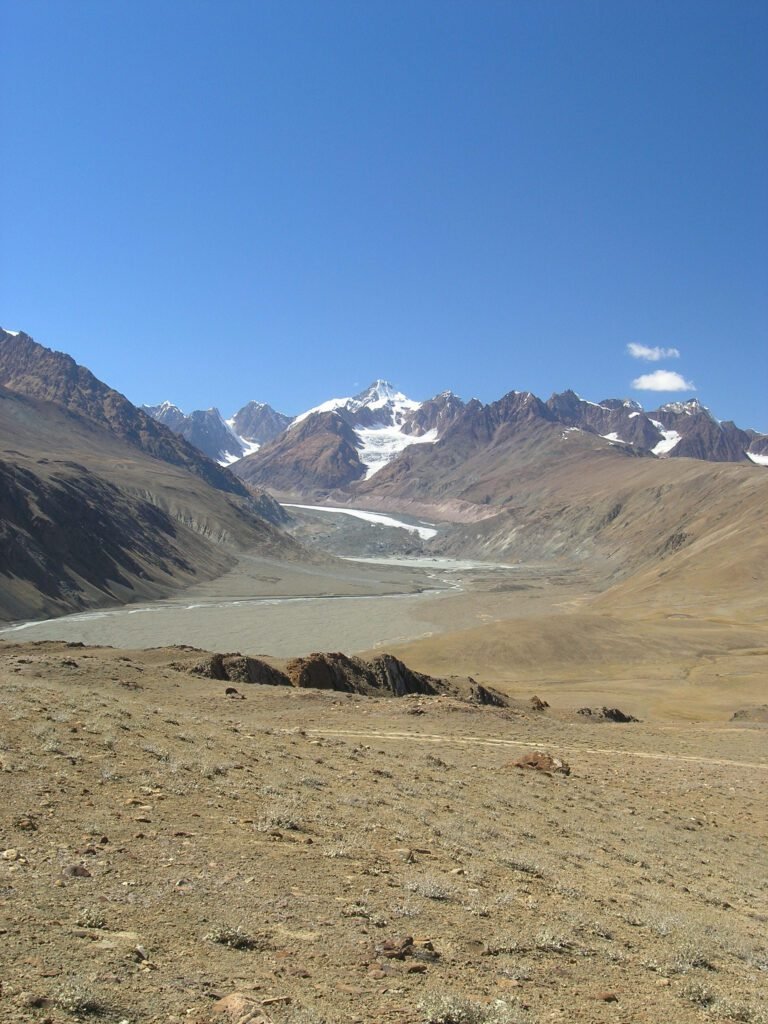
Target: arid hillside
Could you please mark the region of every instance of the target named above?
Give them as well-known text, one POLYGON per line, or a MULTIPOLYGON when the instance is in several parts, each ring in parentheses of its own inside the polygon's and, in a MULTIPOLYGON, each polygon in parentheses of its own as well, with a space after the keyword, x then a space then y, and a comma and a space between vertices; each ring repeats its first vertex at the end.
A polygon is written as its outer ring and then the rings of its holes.
POLYGON ((83 608, 158 596, 220 574, 235 564, 235 554, 246 547, 289 558, 298 556, 300 548, 263 516, 275 505, 269 498, 217 489, 187 467, 153 457, 88 417, 56 404, 0 388, 0 472, 4 484, 0 492, 0 532, 2 536, 0 618, 13 619, 49 616, 83 608))
POLYGON ((190 648, 129 652, 55 644, 0 644, 4 715, 0 767, 7 783, 0 811, 0 898, 2 909, 0 1018, 19 1024, 86 1022, 161 1024, 447 1024, 543 1024, 554 1021, 699 1024, 705 1021, 765 1024, 768 896, 764 874, 766 753, 764 725, 750 723, 750 712, 719 725, 651 720, 621 724, 583 713, 562 693, 547 706, 528 697, 505 709, 472 705, 448 696, 382 697, 204 678, 189 671, 207 656, 190 648), (516 760, 537 752, 552 755, 552 774, 515 766, 516 760))

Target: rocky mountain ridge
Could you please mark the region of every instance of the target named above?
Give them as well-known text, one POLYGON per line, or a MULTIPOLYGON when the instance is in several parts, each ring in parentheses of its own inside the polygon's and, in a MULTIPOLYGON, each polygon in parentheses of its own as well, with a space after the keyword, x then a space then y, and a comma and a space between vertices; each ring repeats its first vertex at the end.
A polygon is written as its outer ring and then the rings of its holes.
POLYGON ((220 465, 227 466, 246 455, 257 451, 260 445, 252 443, 237 434, 231 426, 225 422, 218 409, 198 410, 186 415, 176 406, 169 402, 165 402, 157 406, 142 406, 143 410, 157 421, 164 424, 176 433, 183 437, 211 459, 220 465))
MULTIPOLYGON (((233 471, 245 480, 281 493, 317 497, 353 487, 355 493, 375 494, 386 490, 392 475, 401 470, 416 492, 428 481, 431 501, 445 491, 445 476, 484 449, 485 473, 502 472, 501 451, 515 445, 520 456, 559 462, 561 455, 578 447, 625 456, 661 459, 685 457, 714 462, 743 462, 767 464, 768 437, 717 420, 698 400, 668 404, 649 412, 630 399, 609 399, 594 404, 569 391, 553 395, 546 403, 530 392, 514 391, 487 405, 474 398, 467 402, 448 392, 422 403, 412 402, 388 385, 377 382, 355 399, 334 399, 297 418, 292 426, 259 451, 234 464, 233 471), (340 437, 345 439, 343 455, 339 449, 340 437)), ((474 471, 463 474, 471 484, 474 471)))
POLYGON ((246 497, 248 492, 235 477, 201 454, 200 450, 135 406, 124 396, 95 377, 87 368, 76 363, 72 356, 43 347, 23 332, 10 332, 0 329, 0 384, 12 391, 53 403, 86 416, 136 448, 155 458, 185 468, 219 490, 246 497))
POLYGON ((0 342, 0 619, 29 618, 165 595, 180 587, 217 576, 235 564, 238 550, 261 550, 265 555, 297 558, 302 549, 273 525, 285 516, 270 496, 249 488, 168 428, 158 423, 69 357, 42 347, 25 334, 1 331, 0 342))
POLYGON ((522 446, 530 442, 529 434, 548 424, 560 428, 563 441, 577 431, 586 434, 592 447, 623 449, 629 454, 668 458, 693 458, 706 461, 768 464, 768 436, 737 427, 732 421, 719 421, 697 399, 668 403, 648 412, 633 399, 585 400, 571 390, 554 394, 545 402, 529 392, 512 391, 495 402, 484 404, 473 398, 467 402, 448 391, 420 403, 409 398, 387 381, 379 379, 357 395, 328 400, 290 419, 262 403, 251 402, 225 422, 216 409, 185 415, 169 403, 146 409, 223 464, 233 465, 238 476, 257 485, 292 494, 329 492, 371 479, 415 444, 454 446, 459 459, 469 440, 490 442, 500 428, 502 441, 517 430, 522 446))

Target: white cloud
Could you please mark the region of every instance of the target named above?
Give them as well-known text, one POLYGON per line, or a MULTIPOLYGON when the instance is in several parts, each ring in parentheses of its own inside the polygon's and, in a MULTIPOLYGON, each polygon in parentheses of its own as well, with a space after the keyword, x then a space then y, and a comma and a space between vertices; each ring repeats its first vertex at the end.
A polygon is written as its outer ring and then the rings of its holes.
POLYGON ((674 371, 658 369, 652 373, 642 375, 632 381, 632 387, 637 390, 644 390, 665 392, 684 391, 696 391, 695 385, 691 382, 685 380, 682 375, 674 371))
POLYGON ((679 349, 672 347, 667 348, 659 347, 650 347, 635 343, 628 343, 627 350, 632 357, 645 360, 655 362, 665 358, 679 358, 680 354, 679 349))

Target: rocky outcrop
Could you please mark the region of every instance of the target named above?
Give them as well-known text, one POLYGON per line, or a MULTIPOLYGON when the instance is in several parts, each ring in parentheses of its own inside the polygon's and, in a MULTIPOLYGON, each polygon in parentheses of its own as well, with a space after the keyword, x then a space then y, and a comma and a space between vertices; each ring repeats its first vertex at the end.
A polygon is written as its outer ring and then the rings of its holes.
POLYGON ((667 430, 673 430, 680 435, 680 439, 669 453, 672 457, 686 457, 721 462, 737 462, 744 461, 753 439, 749 433, 739 428, 731 421, 718 422, 707 408, 695 399, 681 403, 669 403, 648 415, 662 423, 667 430))
POLYGON ((200 676, 220 681, 272 685, 289 685, 299 688, 324 690, 373 696, 398 698, 416 695, 425 696, 447 696, 480 706, 507 707, 509 702, 502 694, 468 679, 464 682, 436 678, 413 670, 390 654, 378 655, 369 661, 337 652, 320 652, 289 660, 282 671, 261 660, 239 654, 211 654, 189 666, 176 662, 173 667, 200 676))
POLYGON ((348 657, 340 653, 319 653, 290 660, 286 666, 286 672, 292 684, 297 687, 339 691, 353 693, 365 693, 373 688, 372 674, 368 666, 360 659, 348 657))
POLYGON ((230 654, 214 653, 191 667, 189 670, 192 674, 220 681, 276 686, 292 686, 291 680, 287 675, 262 660, 242 655, 238 653, 230 654))
POLYGON ((412 694, 436 695, 441 692, 445 692, 446 687, 442 682, 426 675, 411 670, 401 661, 389 654, 383 654, 374 658, 370 663, 370 668, 376 681, 377 688, 388 690, 395 696, 399 697, 412 694))
POLYGON ((459 397, 448 391, 434 397, 422 403, 419 408, 408 414, 404 419, 403 428, 406 432, 415 436, 421 436, 435 429, 440 437, 452 422, 457 418, 465 404, 459 397))
POLYGON ((597 403, 586 401, 570 390, 559 394, 552 394, 546 405, 563 425, 593 432, 605 438, 615 439, 615 443, 624 443, 649 451, 663 439, 663 435, 644 412, 639 404, 631 400, 609 399, 597 403))
POLYGON ((570 775, 571 771, 569 764, 563 760, 548 753, 535 751, 525 754, 514 762, 513 766, 520 769, 531 770, 548 774, 561 774, 566 776, 570 775))
POLYGON ((593 721, 605 722, 626 723, 638 722, 639 719, 631 715, 625 713, 617 708, 611 708, 605 707, 594 709, 588 707, 584 707, 578 710, 578 714, 593 721))

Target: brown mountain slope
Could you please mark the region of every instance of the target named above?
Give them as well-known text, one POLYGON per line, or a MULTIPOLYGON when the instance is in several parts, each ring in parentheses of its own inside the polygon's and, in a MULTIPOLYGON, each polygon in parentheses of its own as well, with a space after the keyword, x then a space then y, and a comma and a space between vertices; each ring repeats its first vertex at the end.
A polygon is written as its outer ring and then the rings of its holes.
POLYGON ((407 448, 401 455, 369 480, 357 484, 353 490, 356 498, 395 502, 405 500, 430 504, 452 499, 484 506, 502 505, 525 493, 531 481, 567 472, 586 455, 596 456, 612 465, 634 460, 639 454, 632 446, 614 444, 592 433, 563 427, 544 404, 530 393, 512 393, 486 407, 474 399, 465 406, 436 444, 407 448))
POLYGON ((438 444, 408 450, 373 478, 355 487, 355 504, 437 516, 447 509, 467 523, 433 545, 437 552, 508 561, 557 561, 591 566, 606 586, 622 585, 608 592, 605 607, 614 602, 670 609, 679 604, 713 611, 722 606, 754 618, 768 609, 768 475, 763 468, 745 462, 737 465, 685 459, 655 459, 582 430, 565 429, 531 396, 513 395, 489 408, 470 403, 438 444))
POLYGON ((217 490, 186 469, 152 457, 88 418, 53 403, 31 398, 0 387, 0 617, 13 619, 58 614, 87 607, 161 595, 179 587, 220 574, 233 565, 238 550, 251 549, 285 558, 299 558, 301 548, 258 515, 253 499, 217 490))
POLYGON ((364 475, 365 468, 360 460, 356 445, 357 439, 351 426, 336 412, 314 413, 287 430, 257 452, 239 461, 233 468, 237 475, 249 483, 264 486, 281 495, 313 495, 349 485, 364 475))
POLYGON ((99 380, 85 367, 78 364, 68 355, 45 348, 23 332, 13 335, 0 329, 0 384, 11 390, 36 398, 57 403, 69 410, 84 415, 105 427, 128 443, 161 460, 186 468, 217 489, 243 496, 247 493, 239 481, 184 439, 129 402, 124 396, 99 380))

